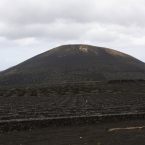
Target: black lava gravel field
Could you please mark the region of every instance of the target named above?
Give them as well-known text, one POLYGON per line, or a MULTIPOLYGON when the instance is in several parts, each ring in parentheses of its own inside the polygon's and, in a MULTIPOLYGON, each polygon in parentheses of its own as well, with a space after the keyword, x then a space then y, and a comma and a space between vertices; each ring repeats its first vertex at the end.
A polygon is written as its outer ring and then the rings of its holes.
POLYGON ((80 95, 58 96, 32 96, 14 97, 16 96, 10 97, 0 97, 0 121, 10 120, 25 119, 53 118, 70 117, 74 117, 79 116, 77 117, 86 116, 95 116, 113 114, 128 114, 145 113, 145 94, 143 93, 109 93, 111 94, 105 93, 101 93, 99 94, 90 94, 80 95))

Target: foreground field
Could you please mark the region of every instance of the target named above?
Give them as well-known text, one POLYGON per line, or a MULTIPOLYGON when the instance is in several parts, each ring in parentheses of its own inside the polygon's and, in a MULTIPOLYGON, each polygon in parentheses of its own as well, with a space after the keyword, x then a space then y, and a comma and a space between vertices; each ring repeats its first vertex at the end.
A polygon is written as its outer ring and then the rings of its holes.
POLYGON ((1 131, 0 140, 0 144, 5 145, 48 145, 74 145, 78 144, 87 145, 135 145, 141 145, 145 144, 145 121, 142 119, 145 119, 145 92, 144 90, 145 82, 137 82, 133 83, 129 83, 101 84, 92 85, 88 84, 79 85, 75 84, 66 86, 54 86, 49 88, 19 89, 1 89, 0 94, 0 133, 1 131), (121 120, 125 121, 120 122, 121 120))
POLYGON ((0 121, 10 120, 17 119, 44 118, 54 118, 80 116, 96 116, 106 114, 128 114, 145 113, 145 94, 143 93, 129 93, 125 92, 127 93, 110 93, 88 94, 80 95, 56 96, 28 96, 18 97, 20 96, 14 97, 0 97, 0 121))
POLYGON ((134 121, 125 121, 117 122, 103 123, 91 125, 74 125, 68 126, 50 127, 33 130, 18 132, 4 133, 0 134, 0 144, 3 145, 144 145, 145 143, 145 127, 144 129, 145 124, 145 120, 138 120, 134 121))

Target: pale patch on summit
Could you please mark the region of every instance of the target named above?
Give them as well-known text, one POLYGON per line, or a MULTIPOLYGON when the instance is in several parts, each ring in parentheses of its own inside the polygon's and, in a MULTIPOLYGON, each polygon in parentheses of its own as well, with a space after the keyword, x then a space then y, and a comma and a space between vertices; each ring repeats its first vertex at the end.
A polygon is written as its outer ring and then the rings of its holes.
POLYGON ((87 53, 88 51, 87 47, 81 46, 79 48, 80 51, 87 53))
POLYGON ((120 52, 118 51, 116 51, 111 49, 105 49, 106 52, 112 55, 120 56, 125 57, 129 56, 128 55, 120 52))

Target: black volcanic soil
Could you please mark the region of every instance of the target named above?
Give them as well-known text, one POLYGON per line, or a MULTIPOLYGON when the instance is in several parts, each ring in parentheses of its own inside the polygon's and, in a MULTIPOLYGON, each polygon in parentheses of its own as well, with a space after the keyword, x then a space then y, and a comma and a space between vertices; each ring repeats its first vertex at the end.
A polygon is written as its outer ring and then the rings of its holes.
MULTIPOLYGON (((145 105, 145 63, 142 62, 126 54, 110 49, 86 45, 65 45, 53 49, 30 59, 20 64, 0 73, 0 132, 6 131, 8 133, 1 133, 0 138, 0 145, 22 145, 55 144, 53 145, 62 144, 70 144, 72 145, 77 144, 114 145, 118 144, 122 145, 137 145, 135 144, 141 145, 145 144, 145 131, 144 127, 142 128, 114 130, 115 131, 109 131, 109 129, 114 128, 140 126, 145 126, 145 120, 106 123, 85 125, 77 125, 53 127, 49 127, 40 129, 25 131, 24 130, 33 129, 40 126, 38 123, 35 127, 28 121, 26 125, 16 121, 20 120, 33 118, 36 119, 50 118, 72 117, 87 116, 86 118, 92 115, 99 117, 104 114, 110 115, 110 116, 115 114, 120 115, 124 118, 123 114, 131 114, 131 118, 136 118, 135 114, 139 115, 141 114, 144 119, 145 108, 144 103, 145 105), (17 125, 21 127, 17 129, 24 132, 16 132, 17 125), (12 122, 14 119, 17 123, 16 124, 12 122), (30 125, 30 129, 26 127, 30 125), (11 133, 7 131, 12 131, 11 133)), ((63 118, 64 122, 67 124, 63 118)), ((45 126, 50 126, 46 124, 45 126)))
POLYGON ((145 120, 138 120, 134 121, 126 121, 105 123, 90 125, 74 125, 70 126, 52 127, 43 128, 39 129, 20 132, 18 132, 4 133, 0 134, 0 144, 3 145, 144 145, 145 143, 145 120), (127 128, 129 127, 137 127, 135 128, 127 128), (114 129, 112 128, 117 129, 111 131, 109 130, 114 129))
POLYGON ((76 84, 64 86, 60 85, 61 86, 54 86, 51 88, 46 87, 46 88, 32 88, 25 90, 25 88, 20 89, 0 90, 0 120, 23 119, 33 118, 62 117, 81 116, 85 116, 105 114, 109 114, 140 113, 145 113, 145 89, 144 91, 145 82, 129 82, 127 83, 103 84, 98 83, 94 84, 76 84))

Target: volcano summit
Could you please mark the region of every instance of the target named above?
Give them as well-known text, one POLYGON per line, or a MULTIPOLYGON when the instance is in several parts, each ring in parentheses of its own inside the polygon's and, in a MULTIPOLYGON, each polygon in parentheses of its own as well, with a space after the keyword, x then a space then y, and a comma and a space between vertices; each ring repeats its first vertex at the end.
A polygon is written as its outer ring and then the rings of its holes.
POLYGON ((62 83, 87 82, 93 81, 100 82, 115 80, 145 80, 145 64, 139 60, 131 56, 118 51, 106 48, 79 44, 81 45, 65 45, 54 48, 44 53, 40 54, 21 63, 4 71, 0 73, 0 86, 17 86, 40 85, 44 85, 62 83))

